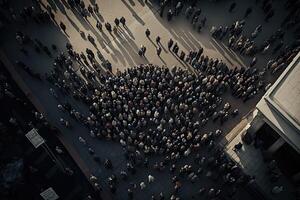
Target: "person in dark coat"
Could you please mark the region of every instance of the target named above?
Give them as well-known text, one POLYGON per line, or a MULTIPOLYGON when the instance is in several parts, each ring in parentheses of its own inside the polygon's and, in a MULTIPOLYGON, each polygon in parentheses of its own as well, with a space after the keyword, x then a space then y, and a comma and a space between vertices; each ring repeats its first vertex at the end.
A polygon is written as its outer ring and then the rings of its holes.
POLYGON ((157 48, 157 55, 160 56, 162 49, 159 45, 157 48))
POLYGON ((148 39, 151 33, 149 29, 147 28, 145 32, 146 37, 148 37, 148 39))
POLYGON ((157 36, 156 39, 156 43, 159 44, 160 44, 160 38, 161 40, 160 36, 157 36))
POLYGON ((172 10, 170 9, 167 14, 167 20, 170 21, 172 20, 173 14, 172 10))
POLYGON ((60 27, 63 31, 64 33, 66 31, 66 27, 64 23, 62 22, 60 22, 60 27))
POLYGON ((119 24, 120 22, 118 18, 117 19, 116 17, 114 21, 116 26, 119 27, 119 24))
POLYGON ((171 48, 174 42, 171 38, 168 42, 168 49, 172 49, 171 48))
POLYGON ((126 26, 126 19, 122 16, 120 19, 120 23, 124 26, 126 26))
POLYGON ((107 31, 111 33, 112 32, 112 28, 110 23, 106 22, 108 23, 105 23, 105 28, 106 26, 107 31))

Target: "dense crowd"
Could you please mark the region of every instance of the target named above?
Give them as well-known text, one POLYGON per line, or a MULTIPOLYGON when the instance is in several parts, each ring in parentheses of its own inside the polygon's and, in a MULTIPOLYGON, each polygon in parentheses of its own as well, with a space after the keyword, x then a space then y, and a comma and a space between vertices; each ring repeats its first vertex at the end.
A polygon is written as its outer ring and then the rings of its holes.
MULTIPOLYGON (((21 47, 21 52, 28 56, 27 48, 33 47, 36 52, 44 52, 50 56, 56 54, 51 72, 44 75, 45 79, 52 84, 49 92, 58 102, 57 108, 63 112, 67 113, 77 122, 86 126, 92 138, 111 140, 118 142, 124 149, 127 161, 126 170, 110 175, 106 183, 112 194, 116 194, 118 183, 122 180, 126 181, 130 174, 135 174, 138 166, 142 166, 147 169, 162 171, 169 171, 172 175, 172 182, 175 187, 169 199, 180 199, 178 194, 182 185, 182 179, 186 179, 192 182, 196 182, 202 173, 231 186, 223 190, 217 183, 215 187, 201 187, 194 197, 204 195, 211 199, 223 198, 232 199, 239 187, 251 182, 252 178, 243 174, 235 163, 230 160, 218 146, 216 141, 223 132, 219 129, 209 132, 202 132, 203 128, 210 120, 222 124, 239 113, 238 108, 233 108, 229 102, 224 102, 223 94, 229 92, 235 97, 246 101, 254 96, 265 87, 264 76, 268 68, 274 72, 285 68, 299 51, 299 44, 295 43, 289 46, 284 47, 282 40, 284 32, 281 28, 260 46, 255 44, 254 40, 262 30, 262 26, 258 25, 250 36, 244 35, 243 30, 246 20, 238 20, 230 26, 211 27, 211 36, 218 40, 228 40, 228 46, 243 55, 254 56, 249 66, 243 67, 230 68, 220 60, 211 58, 204 54, 203 48, 188 52, 180 51, 177 43, 171 39, 167 42, 168 49, 180 59, 194 68, 196 73, 177 67, 170 68, 149 64, 143 64, 112 75, 112 65, 99 51, 95 52, 88 48, 81 52, 77 52, 70 43, 66 43, 66 51, 59 50, 54 43, 50 48, 37 39, 33 39, 22 31, 16 31, 16 39, 21 47), (278 43, 273 50, 274 55, 284 48, 275 59, 269 61, 266 67, 260 70, 255 67, 257 60, 255 55, 259 53, 265 54, 276 42, 278 43), (70 103, 61 99, 61 94, 72 97, 86 105, 89 111, 88 115, 81 113, 70 103), (194 163, 181 166, 177 164, 180 158, 188 156, 193 153, 194 163), (149 157, 154 154, 162 155, 163 160, 149 167, 149 157), (206 157, 196 153, 200 151, 210 151, 206 157), (105 67, 107 73, 103 73, 101 65, 105 67), (91 64, 93 71, 86 69, 91 64), (79 66, 79 71, 75 70, 75 66, 79 66)), ((177 1, 174 8, 170 8, 166 14, 169 21, 183 13, 193 26, 200 32, 205 25, 207 20, 205 16, 201 17, 201 9, 196 6, 197 0, 177 1)), ((39 6, 23 8, 21 15, 25 21, 32 19, 39 23, 48 23, 51 19, 57 23, 51 7, 47 6, 45 11, 39 6)), ((94 2, 87 5, 84 1, 76 0, 68 0, 67 3, 74 12, 78 12, 84 19, 99 14, 99 6, 94 2)), ((85 137, 78 137, 79 141, 85 146, 95 161, 103 164, 105 168, 111 169, 115 166, 109 158, 101 159, 92 146, 88 145, 85 137)), ((133 199, 135 190, 139 187, 142 191, 150 184, 155 181, 155 177, 149 174, 148 179, 137 184, 129 184, 128 191, 128 198, 133 199)), ((107 22, 103 25, 110 34, 121 25, 126 28, 126 21, 124 17, 115 18, 113 26, 107 22)), ((44 76, 35 72, 22 60, 15 63, 39 81, 44 81, 44 76)), ((103 181, 98 179, 95 175, 90 175, 90 181, 99 193, 103 190, 103 181)), ((269 1, 264 1, 263 8, 266 12, 266 22, 274 15, 269 1)), ((161 1, 160 15, 164 17, 164 9, 169 8, 170 1, 161 1)), ((157 56, 161 55, 163 43, 157 35, 157 56)), ((60 118, 60 123, 67 128, 72 128, 72 124, 68 119, 60 118)), ((85 35, 84 31, 80 31, 80 35, 87 38, 90 43, 95 44, 95 39, 90 35, 85 35)), ((143 44, 137 53, 141 56, 145 56, 146 48, 143 44)), ((167 195, 161 190, 158 196, 151 199, 165 199, 167 195)), ((68 30, 63 22, 59 22, 58 26, 67 34, 68 30)), ((95 25, 99 31, 103 31, 101 22, 97 21, 95 25)), ((247 8, 244 18, 246 18, 252 13, 252 8, 247 8)), ((236 4, 232 2, 228 12, 235 10, 236 4)), ((148 28, 145 32, 146 37, 151 36, 148 28)), ((11 17, 15 20, 15 13, 11 12, 11 17)), ((239 143, 235 149, 241 148, 239 143)), ((58 147, 56 151, 61 152, 58 147)))
MULTIPOLYGON (((176 67, 172 69, 151 65, 142 65, 128 69, 123 72, 118 71, 116 75, 104 74, 93 75, 82 69, 80 74, 75 72, 73 66, 77 62, 71 45, 67 43, 68 55, 62 53, 55 59, 54 68, 51 74, 47 74, 47 80, 53 84, 62 94, 72 96, 76 99, 87 104, 90 114, 85 116, 73 108, 71 104, 63 102, 57 106, 61 110, 67 112, 76 120, 84 124, 90 131, 90 137, 113 140, 118 142, 124 147, 128 161, 127 166, 128 172, 122 171, 120 175, 125 180, 129 173, 135 174, 137 165, 141 164, 148 168, 148 157, 152 154, 159 154, 163 156, 164 160, 154 165, 154 169, 161 170, 165 169, 167 165, 171 164, 170 172, 178 171, 192 181, 196 181, 203 169, 194 172, 195 166, 177 167, 176 162, 182 157, 186 157, 196 150, 203 149, 211 149, 212 152, 217 151, 215 156, 222 156, 215 164, 215 157, 199 158, 199 162, 205 163, 209 166, 230 168, 222 172, 216 172, 215 176, 227 176, 228 181, 236 182, 238 178, 245 177, 240 174, 236 177, 231 177, 231 167, 236 166, 215 146, 215 141, 222 133, 221 129, 214 132, 202 133, 201 128, 210 120, 219 120, 221 124, 238 114, 238 109, 233 109, 228 101, 223 103, 222 94, 229 90, 236 96, 246 100, 256 94, 262 87, 261 74, 254 68, 229 69, 225 64, 217 60, 210 59, 206 56, 201 55, 201 51, 189 53, 191 58, 198 57, 195 62, 198 70, 197 74, 176 67)), ((116 193, 117 177, 112 177, 108 184, 112 193, 116 193)), ((113 168, 113 164, 109 159, 105 159, 104 164, 105 168, 113 168)), ((99 158, 90 146, 88 150, 93 156, 96 162, 99 158)), ((62 124, 71 129, 70 122, 61 118, 62 124)), ((221 191, 217 192, 213 188, 212 196, 224 195, 221 191)), ((175 196, 179 186, 175 176, 175 196)), ((85 138, 80 137, 79 141, 86 146, 85 138)), ((140 182, 140 189, 146 188, 145 182, 140 182)), ((57 98, 57 92, 53 90, 49 91, 57 98)), ((132 187, 127 194, 132 197, 132 187)), ((201 194, 208 188, 202 188, 199 193, 201 194)), ((97 181, 95 186, 100 189, 97 181)))

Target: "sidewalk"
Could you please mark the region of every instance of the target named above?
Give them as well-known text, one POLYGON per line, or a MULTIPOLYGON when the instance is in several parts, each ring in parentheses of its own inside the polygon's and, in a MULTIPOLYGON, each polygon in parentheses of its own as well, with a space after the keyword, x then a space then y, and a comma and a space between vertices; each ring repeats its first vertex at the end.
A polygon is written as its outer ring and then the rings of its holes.
MULTIPOLYGON (((29 100, 40 113, 42 113, 47 119, 47 114, 41 103, 39 101, 32 93, 30 89, 23 80, 22 78, 16 70, 14 66, 7 58, 1 49, 0 50, 0 58, 4 65, 11 75, 13 79, 17 84, 18 86, 24 93, 29 100)), ((88 168, 79 156, 75 149, 64 139, 63 134, 58 134, 57 137, 67 150, 72 157, 86 177, 88 178, 91 174, 88 168)))

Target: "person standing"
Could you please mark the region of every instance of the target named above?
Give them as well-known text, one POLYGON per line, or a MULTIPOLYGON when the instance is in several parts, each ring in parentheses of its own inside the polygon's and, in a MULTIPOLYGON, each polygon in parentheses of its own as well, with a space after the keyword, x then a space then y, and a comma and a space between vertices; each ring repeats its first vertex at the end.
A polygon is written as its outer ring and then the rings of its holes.
POLYGON ((168 49, 172 49, 171 48, 174 42, 171 38, 168 42, 168 49))
POLYGON ((162 1, 160 5, 160 17, 163 17, 164 10, 166 5, 165 1, 162 1))
POLYGON ((172 10, 170 8, 167 14, 167 20, 170 21, 172 20, 173 14, 172 10))
POLYGON ((156 42, 159 46, 160 42, 160 38, 161 40, 160 36, 157 36, 156 38, 156 42))
POLYGON ((157 54, 160 58, 160 56, 162 49, 159 45, 157 48, 157 54))
POLYGON ((150 33, 151 33, 149 29, 147 28, 145 32, 146 37, 148 37, 149 39, 150 33))
POLYGON ((99 7, 97 3, 95 3, 94 8, 94 12, 97 14, 99 14, 99 7))
POLYGON ((112 28, 110 24, 111 23, 106 22, 108 23, 105 23, 105 28, 106 26, 107 31, 111 33, 112 32, 112 28))
POLYGON ((126 20, 123 16, 120 18, 120 23, 124 26, 122 27, 126 26, 126 20))
POLYGON ((119 27, 119 24, 120 22, 118 18, 115 18, 114 22, 115 22, 116 27, 119 27))
POLYGON ((100 31, 102 31, 102 25, 97 19, 96 28, 100 31))
POLYGON ((179 48, 177 43, 175 43, 175 45, 174 45, 172 50, 176 55, 178 52, 179 48))
POLYGON ((64 33, 66 30, 66 25, 62 22, 60 22, 60 27, 63 31, 64 33))

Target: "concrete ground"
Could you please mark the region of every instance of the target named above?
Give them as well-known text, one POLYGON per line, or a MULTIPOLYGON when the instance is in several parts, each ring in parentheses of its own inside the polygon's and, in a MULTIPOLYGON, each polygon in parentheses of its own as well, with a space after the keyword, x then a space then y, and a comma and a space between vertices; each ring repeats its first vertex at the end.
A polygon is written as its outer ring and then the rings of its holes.
MULTIPOLYGON (((70 148, 80 161, 82 168, 86 174, 92 173, 98 176, 105 182, 109 174, 116 173, 125 168, 125 161, 120 145, 109 141, 100 141, 89 137, 87 129, 69 118, 67 114, 60 112, 57 108, 58 101, 49 94, 50 85, 46 81, 40 82, 29 77, 24 71, 12 66, 15 60, 21 60, 30 66, 33 70, 42 74, 51 71, 53 59, 44 54, 37 54, 33 49, 29 49, 29 56, 27 57, 19 52, 19 47, 15 39, 15 31, 21 30, 27 33, 33 38, 38 38, 46 45, 56 44, 60 50, 65 50, 65 43, 70 42, 76 51, 81 52, 87 48, 100 51, 112 64, 114 73, 118 68, 122 70, 128 67, 144 63, 152 63, 160 65, 175 66, 180 66, 191 70, 190 66, 183 63, 166 49, 168 39, 172 38, 178 42, 180 49, 187 51, 192 50, 197 50, 201 45, 204 49, 204 53, 210 57, 221 59, 230 66, 247 66, 252 58, 246 57, 241 57, 226 47, 223 42, 213 40, 209 34, 210 26, 230 25, 236 20, 242 18, 247 7, 252 6, 255 10, 246 20, 246 31, 249 35, 260 22, 263 26, 263 31, 256 41, 260 42, 268 37, 278 29, 282 20, 286 15, 286 11, 282 7, 283 2, 278 1, 274 2, 275 15, 268 24, 263 21, 263 10, 253 1, 239 1, 235 12, 230 15, 227 11, 231 1, 221 1, 217 3, 202 0, 199 4, 202 10, 201 17, 206 16, 208 20, 206 26, 201 33, 197 33, 183 17, 179 17, 168 23, 166 19, 160 19, 156 4, 146 4, 139 0, 96 0, 100 8, 100 16, 89 17, 87 21, 81 18, 77 12, 73 13, 64 0, 42 0, 44 5, 50 5, 55 12, 55 18, 58 25, 62 20, 67 27, 65 35, 56 24, 38 26, 33 22, 24 23, 19 21, 1 28, 0 33, 1 37, 0 42, 4 57, 8 57, 5 63, 18 73, 20 78, 28 87, 29 95, 33 96, 42 109, 44 114, 52 124, 58 127, 63 132, 60 136, 70 148), (110 158, 115 166, 113 171, 106 170, 93 161, 86 148, 82 146, 78 140, 79 135, 85 138, 88 142, 102 158, 110 158), (103 26, 103 34, 95 28, 96 20, 113 23, 114 17, 126 17, 128 29, 120 28, 117 35, 108 33, 103 26), (158 34, 164 46, 160 59, 156 54, 155 45, 155 39, 158 34), (80 36, 80 30, 93 36, 96 40, 96 47, 80 36), (60 117, 70 120, 73 126, 72 130, 65 129, 59 122, 60 117), (137 53, 141 44, 147 47, 146 58, 141 58, 137 53), (147 27, 151 30, 150 40, 146 38, 144 33, 147 27)), ((234 108, 239 108, 240 112, 239 116, 230 120, 222 126, 211 122, 207 124, 203 131, 213 130, 220 128, 227 134, 255 105, 262 94, 258 94, 256 98, 252 99, 245 103, 228 95, 223 97, 230 102, 234 108)), ((170 176, 166 173, 152 172, 156 178, 156 183, 150 186, 146 190, 137 192, 138 199, 156 194, 163 190, 167 195, 171 190, 170 176)), ((188 182, 183 189, 182 196, 189 199, 196 189, 204 185, 213 185, 213 181, 204 178, 193 188, 188 182)), ((117 194, 114 198, 105 191, 105 199, 122 199, 129 184, 121 183, 117 194)), ((86 114, 88 108, 71 98, 60 95, 59 101, 69 101, 79 110, 86 114)), ((150 172, 141 168, 135 176, 130 177, 129 181, 138 183, 147 177, 150 172)), ((264 67, 271 54, 263 56, 258 56, 258 68, 264 67)), ((24 0, 15 5, 19 9, 28 4, 29 0, 24 0)), ((292 42, 292 34, 288 32, 285 37, 285 43, 292 42)), ((238 195, 243 199, 251 198, 244 191, 240 191, 238 195)), ((266 82, 273 82, 277 76, 267 76, 266 82)), ((153 158, 152 163, 159 158, 153 158)), ((54 56, 58 52, 53 52, 54 56)))
POLYGON ((235 128, 231 130, 229 134, 225 137, 229 141, 226 145, 225 150, 231 158, 235 160, 243 169, 246 173, 255 176, 256 181, 259 186, 263 189, 270 198, 275 200, 288 199, 295 199, 294 195, 295 191, 295 188, 284 175, 280 177, 278 181, 274 182, 270 181, 270 176, 268 173, 267 163, 264 158, 262 150, 253 146, 255 145, 250 145, 244 144, 241 137, 245 132, 249 123, 253 120, 253 113, 249 113, 235 128), (274 186, 280 186, 280 185, 284 186, 284 191, 278 194, 272 194, 271 190, 272 190, 274 186), (239 143, 239 142, 243 144, 242 148, 238 151, 234 151, 234 146, 239 143))

